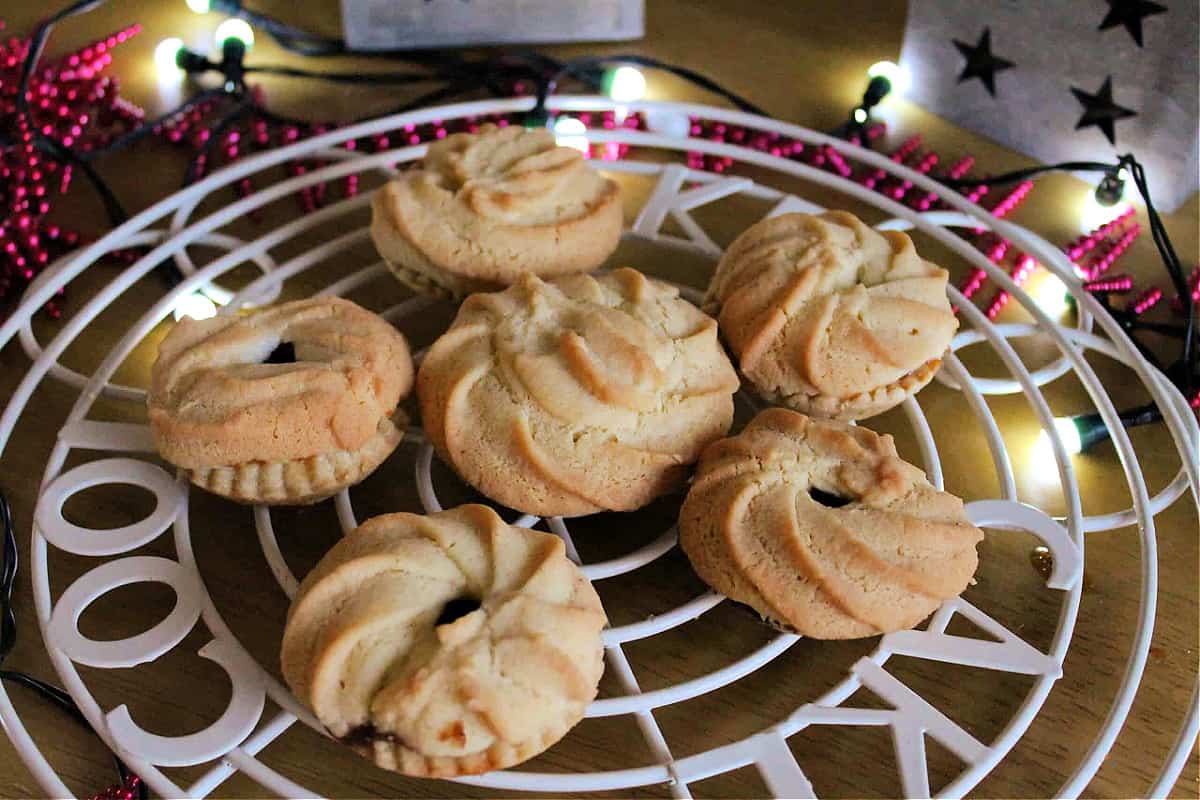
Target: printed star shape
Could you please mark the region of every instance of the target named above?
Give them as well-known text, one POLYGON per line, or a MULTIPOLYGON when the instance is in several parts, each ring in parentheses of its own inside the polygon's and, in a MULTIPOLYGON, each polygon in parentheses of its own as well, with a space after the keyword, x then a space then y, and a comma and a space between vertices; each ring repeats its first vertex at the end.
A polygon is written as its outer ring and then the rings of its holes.
POLYGON ((1109 9, 1098 29, 1102 31, 1121 25, 1125 28, 1139 47, 1143 46, 1142 22, 1146 17, 1167 12, 1167 8, 1161 4, 1147 0, 1108 0, 1109 9))
POLYGON ((958 40, 952 40, 955 46, 966 60, 964 67, 958 78, 958 84, 973 78, 979 78, 991 96, 995 97, 995 73, 1015 66, 1013 62, 994 55, 991 51, 990 28, 985 27, 977 43, 973 46, 958 40))
POLYGON ((1071 92, 1084 108, 1084 112, 1074 128, 1078 130, 1090 126, 1098 126, 1111 144, 1115 145, 1115 137, 1114 124, 1116 120, 1137 116, 1135 111, 1115 104, 1112 94, 1111 74, 1106 79, 1096 94, 1090 94, 1076 87, 1071 87, 1071 92))

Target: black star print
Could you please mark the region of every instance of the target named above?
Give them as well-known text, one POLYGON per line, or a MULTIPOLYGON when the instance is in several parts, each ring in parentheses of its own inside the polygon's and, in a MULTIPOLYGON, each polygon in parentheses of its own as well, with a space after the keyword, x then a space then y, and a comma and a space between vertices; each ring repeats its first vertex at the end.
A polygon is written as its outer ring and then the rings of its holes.
POLYGON ((976 45, 972 46, 956 39, 952 42, 966 60, 964 67, 958 78, 958 82, 961 83, 972 78, 979 78, 993 97, 995 96, 995 73, 1013 67, 1015 63, 996 56, 991 53, 990 29, 985 27, 976 45))
POLYGON ((1096 94, 1087 93, 1075 87, 1071 87, 1071 92, 1085 109, 1076 126, 1076 130, 1094 125, 1101 129, 1110 143, 1115 145, 1115 137, 1114 124, 1116 120, 1137 116, 1135 111, 1119 106, 1113 102, 1111 76, 1108 76, 1096 94))
POLYGON ((1107 0, 1110 7, 1099 27, 1101 31, 1109 29, 1120 25, 1124 26, 1139 47, 1143 46, 1142 22, 1144 18, 1167 12, 1167 7, 1148 0, 1107 0))

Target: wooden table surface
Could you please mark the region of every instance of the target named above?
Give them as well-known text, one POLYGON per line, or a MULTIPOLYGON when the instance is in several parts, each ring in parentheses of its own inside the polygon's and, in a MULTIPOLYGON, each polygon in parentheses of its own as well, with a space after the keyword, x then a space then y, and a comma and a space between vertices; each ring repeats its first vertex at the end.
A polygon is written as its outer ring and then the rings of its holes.
MULTIPOLYGON (((693 67, 716 77, 779 117, 821 130, 834 127, 861 95, 868 64, 898 55, 904 24, 904 4, 857 0, 828 3, 751 3, 714 0, 649 0, 646 39, 627 45, 547 47, 554 55, 632 51, 693 67)), ((1131 528, 1089 535, 1079 624, 1063 672, 1038 718, 1000 766, 974 790, 978 796, 1043 797, 1068 777, 1098 732, 1123 672, 1137 612, 1140 567, 1137 531, 1131 528)), ((1185 497, 1157 517, 1161 584, 1156 629, 1145 678, 1123 732, 1085 795, 1101 797, 1136 797, 1146 792, 1176 734, 1197 676, 1197 520, 1195 502, 1185 497)), ((676 756, 737 740, 781 718, 834 684, 875 642, 800 642, 769 666, 719 692, 655 712, 676 756)), ((237 636, 272 671, 286 602, 263 563, 248 510, 197 496, 192 504, 197 555, 215 601, 237 636)), ((213 721, 228 699, 228 681, 216 666, 176 649, 155 664, 127 670, 80 670, 104 709, 128 702, 135 719, 151 731, 175 734, 198 730, 213 721)), ((167 35, 203 41, 220 18, 194 15, 176 1, 159 4, 112 3, 60 26, 49 52, 74 46, 134 21, 146 31, 116 51, 110 73, 121 77, 123 94, 154 112, 177 102, 156 83, 151 50, 167 35)), ((336 796, 482 796, 499 794, 460 785, 393 777, 299 726, 262 754, 266 761, 309 788, 336 796)), ((747 654, 772 636, 743 611, 725 603, 695 623, 627 650, 644 689, 667 687, 747 654)), ((982 547, 978 582, 965 595, 1035 646, 1046 648, 1060 602, 1029 563, 1033 537, 991 531, 982 547)), ((886 796, 898 793, 891 741, 882 727, 802 732, 789 742, 817 791, 830 796, 886 796)), ((902 679, 984 742, 998 735, 1032 681, 1026 677, 898 659, 895 670, 902 679)), ((46 380, 30 402, 0 462, 0 481, 13 506, 26 562, 32 513, 47 452, 76 394, 62 385, 46 380)), ((10 694, 29 730, 72 790, 85 797, 113 782, 112 764, 100 743, 40 699, 10 685, 10 694)), ((973 500, 998 491, 982 437, 959 395, 935 384, 920 395, 942 453, 949 489, 973 500)), ((609 769, 652 763, 631 719, 592 719, 535 763, 534 770, 609 769)), ((677 552, 632 575, 600 584, 615 625, 673 607, 703 590, 677 552)), ((1028 165, 1030 160, 891 97, 884 106, 892 146, 915 131, 946 160, 970 152, 989 173, 1028 165)), ((101 165, 119 196, 135 210, 176 189, 184 165, 179 151, 151 141, 101 165)), ((300 116, 319 106, 322 118, 360 115, 397 104, 403 92, 336 88, 280 79, 263 81, 271 107, 300 116)), ((1063 499, 1029 454, 1038 427, 1022 397, 989 399, 1014 457, 1021 499, 1060 514, 1063 499)), ((129 637, 163 616, 172 601, 166 587, 142 586, 112 592, 83 614, 81 630, 99 638, 129 637)), ((1014 217, 1056 243, 1075 237, 1086 185, 1069 176, 1045 178, 1014 217)), ((593 559, 627 551, 672 522, 673 501, 664 501, 621 526, 603 518, 574 524, 584 556, 593 559)), ((293 569, 301 575, 339 535, 330 505, 275 514, 293 569)), ((66 354, 66 363, 85 370, 96 365, 120 333, 161 291, 143 280, 120 308, 106 312, 66 354)), ((1075 459, 1086 514, 1128 507, 1128 491, 1110 444, 1075 459)), ((407 445, 354 495, 359 515, 417 507, 410 469, 414 448, 407 445)), ((67 512, 100 527, 126 524, 148 512, 146 493, 108 488, 74 498, 67 512)), ((23 569, 15 592, 21 638, 7 665, 56 682, 37 630, 28 569, 23 569)), ((1152 425, 1132 433, 1151 491, 1164 487, 1179 466, 1165 429, 1152 425)), ((7 740, 0 738, 0 796, 40 796, 40 790, 7 740)), ((765 791, 759 776, 748 768, 692 785, 697 796, 756 796, 765 791)), ((703 285, 708 264, 664 263, 662 254, 623 246, 620 260, 703 285)), ((336 4, 328 0, 298 9, 278 1, 259 6, 326 33, 337 32, 336 4)), ((1186 265, 1197 262, 1198 205, 1195 196, 1167 222, 1186 265)), ((77 193, 55 212, 83 229, 102 229, 101 208, 79 179, 77 193)), ((1144 401, 1129 372, 1099 357, 1093 361, 1120 408, 1144 401)), ((1139 281, 1168 284, 1146 235, 1121 262, 1139 281)), ((1068 378, 1045 388, 1054 412, 1067 415, 1092 409, 1077 382, 1068 378)), ((12 343, 0 355, 0 397, 9 397, 30 363, 12 343)), ((114 267, 95 267, 74 284, 65 302, 68 316, 115 273, 114 267)), ((649 75, 649 97, 712 101, 702 93, 666 76, 649 75)), ((935 791, 962 768, 953 756, 931 742, 928 761, 935 791)), ((54 554, 51 569, 55 594, 95 562, 54 554)), ((903 453, 918 457, 902 416, 893 412, 869 423, 894 434, 903 453)), ((152 340, 136 351, 118 375, 129 382, 144 381, 153 352, 152 340)), ((762 209, 706 220, 724 243, 762 209)), ((41 12, 31 3, 6 11, 9 31, 26 31, 41 12)), ((1197 797, 1197 760, 1194 751, 1172 796, 1197 797)), ((261 34, 249 60, 295 63, 261 34)), ((216 790, 219 797, 262 795, 259 786, 238 777, 216 790)), ((103 418, 140 418, 137 410, 102 401, 94 413, 103 418)), ((419 343, 447 319, 444 307, 410 333, 419 343)), ((983 354, 965 358, 975 374, 998 374, 994 360, 983 354)), ((380 309, 404 294, 394 286, 366 300, 380 309)), ((317 283, 291 282, 287 292, 297 295, 328 282, 328 274, 317 283)), ((346 256, 362 265, 373 259, 369 244, 346 256)), ((169 773, 185 786, 200 770, 183 768, 169 773)), ((631 209, 647 186, 627 180, 631 209)), ((44 319, 34 327, 45 342, 58 327, 44 319)), ((652 786, 626 794, 668 796, 665 786, 652 786)), ((199 630, 184 643, 193 652, 206 638, 199 630)), ((1173 342, 1158 342, 1163 357, 1172 357, 1173 342)), ((161 540, 144 551, 172 553, 161 540)), ((872 704, 862 691, 851 703, 872 704)))

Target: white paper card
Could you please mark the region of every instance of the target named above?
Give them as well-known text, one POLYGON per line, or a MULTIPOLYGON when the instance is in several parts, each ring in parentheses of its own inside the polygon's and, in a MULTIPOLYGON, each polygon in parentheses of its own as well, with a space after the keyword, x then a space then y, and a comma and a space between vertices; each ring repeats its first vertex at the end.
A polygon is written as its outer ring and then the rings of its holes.
POLYGON ((353 50, 428 48, 466 45, 630 40, 644 35, 644 0, 341 0, 344 39, 353 50))
POLYGON ((912 86, 907 96, 933 112, 1047 163, 1075 160, 1115 161, 1116 154, 1131 152, 1146 166, 1153 200, 1166 211, 1175 209, 1200 187, 1197 30, 1200 2, 1165 0, 1147 5, 1136 0, 1029 2, 1010 0, 910 0, 901 63, 911 74, 912 86), (1086 110, 1071 88, 1096 96, 1110 75, 1113 102, 1137 115, 1114 120, 1115 147, 1098 126, 1075 128, 1086 110), (990 31, 990 54, 1013 64, 994 73, 994 98, 978 76, 958 81, 968 61, 954 41, 976 47, 985 28, 990 31), (1134 32, 1140 32, 1144 46, 1137 45, 1134 32))

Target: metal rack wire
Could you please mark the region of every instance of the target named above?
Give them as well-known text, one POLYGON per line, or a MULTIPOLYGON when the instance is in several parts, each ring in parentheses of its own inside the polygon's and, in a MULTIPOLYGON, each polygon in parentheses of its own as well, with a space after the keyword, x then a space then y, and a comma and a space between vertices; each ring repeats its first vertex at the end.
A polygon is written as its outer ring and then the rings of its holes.
MULTIPOLYGON (((835 144, 849 157, 941 195, 953 210, 919 213, 834 174, 735 145, 619 129, 588 131, 592 142, 617 142, 669 153, 699 150, 835 190, 881 210, 891 218, 880 227, 917 228, 993 279, 1036 318, 1033 325, 996 325, 951 287, 951 298, 971 327, 958 334, 938 380, 961 391, 985 433, 1001 496, 967 504, 976 525, 1031 531, 1053 552, 1055 567, 1046 584, 1061 593, 1057 628, 1048 652, 1039 651, 961 597, 943 605, 924 630, 890 633, 831 690, 755 735, 676 758, 656 719, 655 711, 727 686, 786 652, 800 638, 787 633, 711 673, 654 691, 643 691, 622 647, 688 623, 719 605, 723 598, 710 592, 648 618, 604 631, 607 663, 624 693, 593 702, 588 717, 631 715, 656 763, 601 772, 545 773, 511 770, 460 780, 488 788, 552 792, 618 790, 664 783, 676 797, 690 797, 689 784, 752 764, 776 796, 813 797, 813 788, 789 749, 786 739, 809 726, 870 725, 891 727, 902 788, 912 798, 930 794, 924 737, 931 736, 962 760, 964 768, 939 796, 962 796, 1003 759, 1032 722, 1061 672, 1078 613, 1086 532, 1137 523, 1141 548, 1141 598, 1137 627, 1122 683, 1096 740, 1057 796, 1076 796, 1087 786, 1120 732, 1140 683, 1153 630, 1158 581, 1154 514, 1186 493, 1198 494, 1196 422, 1179 393, 1142 359, 1121 330, 1081 286, 1065 256, 1038 236, 998 219, 927 178, 882 156, 795 126, 737 112, 684 104, 636 103, 631 109, 693 115, 778 132, 814 145, 835 144), (990 742, 980 742, 907 687, 885 668, 893 654, 1034 676, 1033 685, 1001 732, 990 742), (1070 372, 1077 376, 1108 425, 1133 499, 1132 509, 1114 514, 1084 516, 1072 466, 1039 387, 1070 372), (1177 478, 1152 498, 1114 405, 1084 355, 1090 349, 1129 365, 1161 408, 1183 465, 1177 478), (1022 391, 1051 442, 1068 514, 1060 521, 1018 501, 1009 454, 985 395, 1022 391), (1062 328, 955 230, 989 226, 1035 257, 1066 284, 1078 303, 1078 327, 1062 328), (1012 376, 1002 380, 971 377, 955 351, 982 341, 991 346, 1012 376), (1053 364, 1030 370, 1008 340, 1036 334, 1053 341, 1059 352, 1053 364), (845 707, 843 701, 864 687, 893 706, 886 710, 845 707), (991 642, 945 633, 958 614, 993 636, 991 642)), ((209 595, 192 549, 188 486, 151 461, 152 442, 144 426, 90 420, 88 414, 100 395, 137 402, 142 390, 111 382, 116 368, 180 300, 240 265, 252 262, 263 273, 231 297, 226 309, 274 300, 284 282, 368 240, 366 228, 355 228, 282 263, 271 251, 306 231, 362 209, 369 197, 345 199, 243 242, 221 230, 234 219, 315 183, 370 171, 384 171, 424 154, 421 146, 365 155, 334 147, 349 137, 374 135, 429 121, 527 109, 534 101, 526 98, 445 106, 364 123, 239 162, 134 216, 129 222, 47 270, 0 329, 0 347, 17 336, 33 362, 0 418, 1 454, 35 390, 48 377, 80 391, 47 462, 32 535, 32 567, 37 614, 49 655, 68 690, 102 738, 162 795, 204 797, 239 770, 281 797, 313 794, 255 756, 298 721, 320 730, 319 724, 234 636, 209 595), (200 732, 174 737, 151 734, 138 726, 125 706, 102 709, 76 665, 113 669, 150 661, 175 648, 200 623, 213 637, 198 653, 227 671, 234 691, 218 720, 200 732), (69 371, 58 359, 95 318, 164 259, 174 257, 186 275, 133 324, 90 376, 69 371), (173 612, 145 632, 120 641, 94 641, 79 632, 77 621, 89 603, 120 585, 147 581, 167 583, 178 597, 173 612), (133 245, 150 249, 94 296, 43 346, 33 335, 29 319, 48 297, 107 252, 133 245), (98 531, 65 520, 63 506, 76 491, 112 483, 135 484, 155 494, 156 508, 147 518, 122 528, 98 531), (319 155, 328 165, 269 186, 198 219, 193 214, 206 197, 246 176, 303 155, 319 155), (96 556, 101 562, 55 597, 50 587, 54 550, 96 556), (125 555, 171 530, 178 559, 125 555), (203 776, 186 787, 175 784, 160 768, 210 763, 203 776), (225 254, 198 269, 187 252, 197 244, 223 249, 225 254), (105 456, 62 471, 70 452, 105 451, 105 456), (281 710, 264 718, 267 698, 281 710)), ((626 235, 715 259, 721 250, 689 212, 739 194, 773 202, 773 213, 816 208, 812 203, 751 180, 690 170, 668 160, 606 162, 604 169, 652 177, 656 186, 626 235), (668 218, 684 236, 663 232, 668 218)), ((0 685, 0 720, 42 787, 55 797, 71 794, 28 733, 0 685)), ((637 571, 675 547, 675 532, 668 529, 627 555, 582 567, 593 582, 637 571)), ((257 507, 253 517, 264 556, 283 593, 292 596, 297 586, 274 532, 270 508, 257 507)), ((1196 696, 1150 795, 1169 792, 1197 736, 1196 696)), ((942 487, 942 470, 931 428, 917 398, 903 405, 932 483, 942 487)), ((414 427, 405 436, 417 444, 413 478, 426 511, 440 509, 429 446, 414 427)), ((322 294, 343 294, 389 278, 383 264, 372 263, 324 288, 322 294)), ((602 98, 551 97, 550 110, 593 110, 613 107, 602 98)), ((335 510, 344 533, 355 528, 354 489, 335 496, 335 510)), ((383 312, 399 327, 429 302, 415 297, 383 312)), ((545 522, 578 560, 568 521, 554 517, 545 522)), ((532 526, 541 520, 526 514, 514 524, 532 526)))

